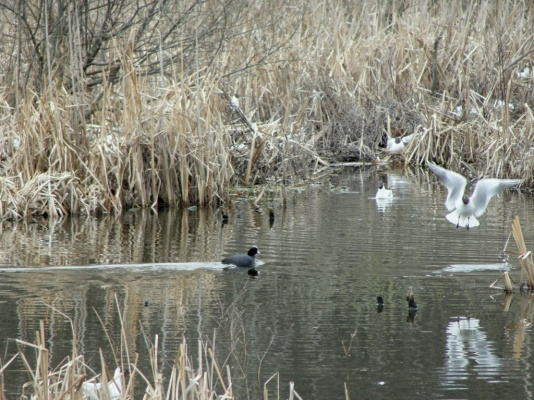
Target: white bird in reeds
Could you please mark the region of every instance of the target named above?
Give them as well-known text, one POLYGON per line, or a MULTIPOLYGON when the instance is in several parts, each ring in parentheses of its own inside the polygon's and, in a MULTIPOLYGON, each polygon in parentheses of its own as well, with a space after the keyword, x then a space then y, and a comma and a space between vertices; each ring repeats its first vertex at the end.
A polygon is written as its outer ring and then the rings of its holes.
POLYGON ((404 150, 404 144, 401 139, 402 138, 391 138, 393 139, 388 139, 387 147, 387 151, 391 154, 401 154, 404 150))
POLYGON ((524 67, 518 74, 517 72, 517 77, 519 78, 526 79, 530 78, 531 72, 530 68, 528 67, 524 67))
POLYGON ((240 109, 239 104, 239 99, 237 95, 234 95, 230 100, 230 105, 232 109, 236 111, 240 109))
POLYGON ((476 217, 483 215, 491 198, 506 189, 514 187, 521 184, 524 181, 520 179, 498 179, 494 178, 486 179, 482 179, 478 181, 471 196, 464 195, 465 189, 467 184, 467 180, 464 176, 427 161, 427 165, 447 189, 448 193, 445 203, 446 209, 451 212, 446 215, 446 219, 457 227, 466 227, 467 229, 479 226, 479 222, 476 217))
MULTIPOLYGON (((104 388, 100 382, 88 381, 82 383, 82 387, 83 399, 98 400, 104 398, 102 394, 104 388)), ((117 399, 121 396, 122 390, 122 372, 121 367, 117 367, 114 372, 113 380, 108 382, 107 387, 108 393, 110 399, 117 399)))
MULTIPOLYGON (((454 111, 451 111, 451 114, 458 118, 464 117, 463 116, 464 111, 462 105, 460 105, 456 107, 454 111)), ((471 116, 476 116, 480 114, 475 107, 471 107, 468 112, 467 114, 471 116)))
POLYGON ((413 134, 402 137, 390 138, 388 138, 386 150, 391 154, 401 154, 404 150, 406 145, 408 145, 415 135, 413 134))
MULTIPOLYGON (((500 100, 495 100, 493 103, 493 108, 497 110, 501 110, 506 103, 504 101, 500 100)), ((513 111, 515 108, 514 104, 510 103, 508 103, 508 108, 513 111)))
POLYGON ((375 197, 377 199, 385 199, 392 198, 393 196, 392 190, 388 189, 387 190, 382 182, 379 185, 378 190, 375 197))

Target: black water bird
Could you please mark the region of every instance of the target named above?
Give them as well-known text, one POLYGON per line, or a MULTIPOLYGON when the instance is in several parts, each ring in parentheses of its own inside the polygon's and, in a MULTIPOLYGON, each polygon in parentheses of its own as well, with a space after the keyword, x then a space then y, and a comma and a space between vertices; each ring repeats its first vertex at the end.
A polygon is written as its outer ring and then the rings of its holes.
POLYGON ((253 247, 249 249, 247 254, 242 254, 234 255, 224 258, 222 261, 223 264, 229 264, 234 265, 241 268, 253 268, 256 262, 255 255, 260 253, 257 247, 253 247))
POLYGON ((269 226, 271 229, 273 225, 275 220, 275 216, 274 212, 270 207, 269 209, 269 226))
POLYGON ((414 294, 413 293, 409 293, 406 297, 406 299, 408 303, 408 307, 410 311, 414 311, 417 310, 417 306, 414 298, 414 294))
POLYGON ((383 311, 384 307, 384 301, 382 296, 377 296, 377 312, 379 313, 383 311))
POLYGON ((414 322, 415 316, 417 312, 417 307, 414 296, 412 288, 411 287, 409 291, 407 294, 406 299, 408 303, 408 311, 407 322, 412 323, 414 322))

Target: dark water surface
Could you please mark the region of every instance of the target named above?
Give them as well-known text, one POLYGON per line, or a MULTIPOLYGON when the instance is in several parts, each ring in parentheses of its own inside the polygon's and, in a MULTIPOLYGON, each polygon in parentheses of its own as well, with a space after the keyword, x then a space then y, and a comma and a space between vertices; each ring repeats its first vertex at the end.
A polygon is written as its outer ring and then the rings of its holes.
MULTIPOLYGON (((271 227, 267 213, 259 214, 249 202, 235 201, 227 224, 223 225, 218 211, 159 212, 131 211, 119 217, 69 219, 61 222, 2 223, 0 241, 0 334, 3 346, 2 365, 19 350, 14 339, 34 342, 40 319, 44 321, 52 368, 72 352, 72 324, 77 335, 78 350, 93 369, 100 371, 99 347, 112 370, 115 364, 106 332, 120 353, 120 311, 126 327, 126 341, 131 354, 138 352, 140 369, 151 375, 146 341, 158 336, 160 370, 168 377, 183 336, 195 361, 198 337, 212 341, 216 331, 215 350, 221 364, 230 364, 237 399, 260 399, 265 380, 279 373, 269 384, 270 398, 287 398, 290 380, 303 399, 344 399, 346 390, 351 399, 475 399, 532 398, 533 378, 532 298, 517 291, 510 299, 489 286, 506 269, 519 284, 519 266, 516 257, 503 255, 513 217, 519 215, 528 248, 532 248, 534 209, 532 196, 510 192, 493 199, 478 229, 458 230, 445 220, 445 190, 426 172, 407 173, 370 168, 342 172, 330 185, 309 187, 302 191, 288 190, 286 209, 282 208, 278 191, 267 203, 277 214, 271 227), (259 277, 221 271, 220 258, 245 251, 254 244, 261 249, 259 277), (394 194, 393 200, 379 203, 374 199, 378 179, 386 179, 394 194), (408 311, 405 296, 411 286, 420 309, 412 316, 408 311), (376 295, 383 295, 386 305, 380 313, 376 306, 376 295)), ((13 398, 27 378, 19 361, 4 373, 8 395, 13 398)), ((507 248, 516 250, 512 238, 507 248)), ((33 350, 21 348, 30 356, 33 350)))

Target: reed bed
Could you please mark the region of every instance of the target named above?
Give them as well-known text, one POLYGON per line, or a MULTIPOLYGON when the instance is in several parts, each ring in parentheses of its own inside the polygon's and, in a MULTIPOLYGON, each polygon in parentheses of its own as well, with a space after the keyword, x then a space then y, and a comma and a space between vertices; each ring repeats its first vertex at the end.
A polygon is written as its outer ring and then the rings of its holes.
MULTIPOLYGON (((228 202, 230 189, 235 185, 288 184, 308 181, 329 164, 348 161, 381 162, 392 159, 382 148, 388 137, 416 134, 399 159, 416 164, 428 159, 448 165, 477 164, 477 171, 495 176, 525 179, 526 188, 534 183, 533 122, 534 7, 529 3, 510 0, 469 2, 460 0, 381 2, 285 2, 278 0, 245 2, 237 0, 203 4, 191 1, 179 10, 180 25, 166 18, 173 8, 161 12, 150 26, 132 24, 105 42, 105 53, 94 56, 99 63, 88 65, 75 49, 85 47, 74 18, 62 34, 69 46, 56 44, 57 37, 35 29, 33 39, 14 23, 19 15, 3 6, 0 15, 3 24, 0 63, 6 73, 1 76, 0 95, 0 217, 10 219, 39 215, 54 216, 116 212, 132 207, 211 205, 228 202), (32 68, 32 44, 41 54, 42 69, 32 68), (174 23, 184 28, 166 36, 156 36, 174 23), (232 94, 239 94, 239 111, 229 106, 232 94), (225 24, 208 12, 222 8, 225 24), (199 14, 187 20, 186 5, 199 14)), ((78 11, 73 0, 66 8, 75 15, 78 11)))
MULTIPOLYGON (((160 353, 158 335, 151 341, 145 336, 145 342, 148 346, 149 362, 151 370, 146 373, 139 367, 139 355, 128 352, 126 328, 121 317, 121 343, 116 347, 112 347, 114 367, 107 366, 111 355, 106 355, 100 350, 101 373, 97 374, 87 365, 84 356, 78 353, 76 336, 72 321, 69 317, 56 310, 69 321, 73 332, 72 353, 58 366, 50 365, 49 352, 46 346, 45 325, 41 320, 35 343, 19 340, 15 340, 21 350, 0 367, 0 378, 3 383, 5 373, 17 360, 21 361, 29 381, 22 385, 20 397, 33 400, 46 399, 54 400, 67 399, 112 399, 116 400, 138 398, 142 393, 142 398, 146 400, 166 399, 171 400, 230 400, 239 398, 234 393, 229 357, 221 363, 216 354, 216 333, 210 338, 198 338, 196 355, 191 354, 187 340, 183 338, 176 355, 170 374, 165 377, 161 370, 161 361, 157 358, 160 353), (112 383, 112 374, 117 365, 122 371, 121 378, 112 383), (99 386, 99 392, 92 392, 87 389, 87 382, 99 386), (27 351, 34 351, 33 357, 28 355, 27 351)), ((264 382, 262 393, 263 400, 280 399, 280 388, 278 372, 264 382)), ((295 389, 294 383, 290 382, 289 399, 302 399, 295 389)), ((8 398, 3 387, 0 383, 0 399, 8 398)), ((239 318, 235 322, 239 324, 239 318)))

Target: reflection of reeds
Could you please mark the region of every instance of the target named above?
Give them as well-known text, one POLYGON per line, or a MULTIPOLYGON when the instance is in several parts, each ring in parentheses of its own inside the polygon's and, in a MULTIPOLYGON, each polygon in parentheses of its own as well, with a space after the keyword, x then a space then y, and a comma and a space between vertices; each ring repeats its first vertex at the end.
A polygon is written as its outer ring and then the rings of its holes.
MULTIPOLYGON (((225 248, 237 230, 231 218, 224 235, 214 235, 213 232, 219 232, 221 223, 212 210, 201 208, 194 212, 182 212, 173 208, 155 214, 146 209, 127 213, 121 216, 105 215, 99 218, 80 218, 46 219, 29 222, 23 220, 4 225, 0 243, 4 251, 0 251, 0 263, 5 266, 24 267, 62 265, 110 264, 133 263, 214 261, 221 259, 225 248), (48 246, 53 242, 55 246, 48 246)), ((252 204, 242 203, 247 212, 252 208, 252 204)))
POLYGON ((522 359, 522 355, 526 350, 529 354, 528 346, 525 346, 525 339, 528 339, 530 335, 527 335, 527 330, 530 330, 533 321, 534 303, 532 296, 520 296, 521 316, 518 322, 513 325, 515 329, 513 344, 513 357, 516 359, 522 359))
POLYGON ((517 255, 521 266, 521 271, 520 280, 522 286, 525 282, 530 290, 534 289, 534 266, 531 251, 527 251, 527 250, 518 216, 516 216, 513 221, 512 226, 512 233, 515 241, 518 248, 518 252, 509 252, 517 255))

